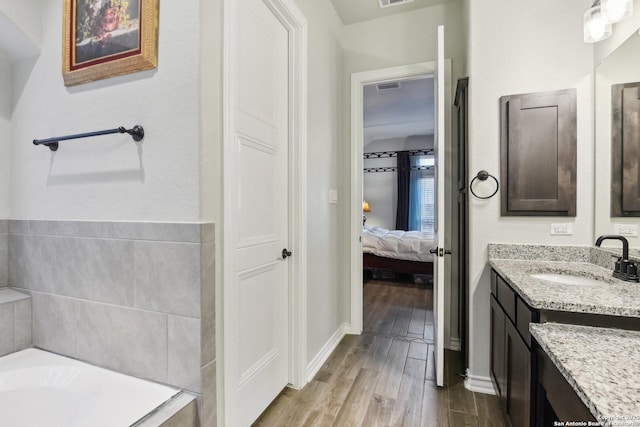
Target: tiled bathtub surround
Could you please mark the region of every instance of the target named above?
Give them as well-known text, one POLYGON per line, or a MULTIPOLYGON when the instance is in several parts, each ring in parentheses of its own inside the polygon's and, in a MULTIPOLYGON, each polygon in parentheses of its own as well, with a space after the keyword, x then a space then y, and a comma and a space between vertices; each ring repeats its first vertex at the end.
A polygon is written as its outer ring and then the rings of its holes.
MULTIPOLYGON (((9 220, 8 225, 8 274, 10 286, 30 293, 33 300, 33 341, 36 346, 133 375, 180 387, 201 395, 206 384, 216 379, 203 378, 203 373, 216 371, 210 367, 215 364, 214 237, 213 224, 52 221, 25 221, 9 220)), ((204 393, 202 418, 209 416, 206 411, 215 411, 215 398, 204 393)))
POLYGON ((32 346, 32 303, 29 295, 8 288, 0 289, 0 357, 32 346))
POLYGON ((0 288, 8 286, 8 220, 0 220, 0 288))

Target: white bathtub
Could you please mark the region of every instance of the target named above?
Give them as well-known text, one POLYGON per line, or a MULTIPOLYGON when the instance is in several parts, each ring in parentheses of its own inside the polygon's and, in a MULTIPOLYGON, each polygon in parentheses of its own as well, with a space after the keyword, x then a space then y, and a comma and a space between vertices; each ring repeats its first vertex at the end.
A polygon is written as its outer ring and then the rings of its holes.
POLYGON ((25 427, 87 427, 124 427, 132 425, 178 394, 180 390, 131 377, 37 349, 27 349, 0 358, 0 426, 25 427))

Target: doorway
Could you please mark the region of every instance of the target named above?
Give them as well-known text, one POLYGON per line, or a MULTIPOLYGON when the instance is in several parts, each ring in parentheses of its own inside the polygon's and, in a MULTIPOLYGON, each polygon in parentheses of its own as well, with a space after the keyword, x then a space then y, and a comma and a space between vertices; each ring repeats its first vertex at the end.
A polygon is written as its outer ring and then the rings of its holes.
POLYGON ((361 237, 363 221, 363 172, 364 164, 363 160, 364 152, 364 87, 368 85, 396 82, 404 80, 432 78, 435 70, 435 62, 430 62, 352 74, 351 85, 351 130, 352 134, 351 143, 351 184, 350 229, 351 280, 351 333, 358 334, 362 332, 363 325, 362 314, 362 286, 363 274, 361 237))
MULTIPOLYGON (((363 112, 364 108, 363 95, 363 90, 366 85, 432 77, 437 73, 438 62, 429 62, 353 74, 351 81, 351 130, 352 134, 351 143, 351 189, 350 212, 351 306, 351 333, 360 334, 363 329, 363 295, 362 291, 363 275, 362 247, 363 203, 363 161, 364 151, 363 112)), ((442 129, 451 129, 451 119, 450 60, 442 59, 440 72, 445 82, 441 91, 444 106, 440 107, 443 112, 438 119, 442 124, 442 129)), ((443 306, 451 307, 451 299, 450 286, 446 285, 441 293, 444 297, 443 306)), ((443 271, 446 284, 451 284, 451 273, 450 262, 447 258, 443 271)), ((449 320, 445 322, 443 317, 444 334, 440 330, 440 334, 449 336, 449 320)), ((441 167, 449 168, 452 161, 448 155, 445 161, 441 161, 441 167)), ((450 147, 448 131, 445 146, 450 147)), ((450 208, 446 206, 445 211, 450 213, 450 208)), ((448 187, 446 194, 451 194, 448 187)), ((450 236, 444 240, 451 241, 450 236)))

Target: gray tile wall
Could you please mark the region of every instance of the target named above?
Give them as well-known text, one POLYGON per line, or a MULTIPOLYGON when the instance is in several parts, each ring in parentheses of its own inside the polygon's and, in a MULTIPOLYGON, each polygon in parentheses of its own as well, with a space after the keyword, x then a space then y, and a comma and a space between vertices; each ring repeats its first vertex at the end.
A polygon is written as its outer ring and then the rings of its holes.
POLYGON ((0 289, 0 357, 32 346, 32 304, 31 299, 28 295, 17 292, 8 288, 0 289))
POLYGON ((214 224, 148 223, 10 220, 0 223, 0 287, 4 270, 9 286, 31 293, 33 308, 33 342, 35 346, 129 374, 176 386, 201 395, 200 417, 215 421, 215 337, 214 224), (2 269, 3 237, 6 268, 2 269))
POLYGON ((8 285, 8 220, 0 220, 0 288, 9 286, 8 285))

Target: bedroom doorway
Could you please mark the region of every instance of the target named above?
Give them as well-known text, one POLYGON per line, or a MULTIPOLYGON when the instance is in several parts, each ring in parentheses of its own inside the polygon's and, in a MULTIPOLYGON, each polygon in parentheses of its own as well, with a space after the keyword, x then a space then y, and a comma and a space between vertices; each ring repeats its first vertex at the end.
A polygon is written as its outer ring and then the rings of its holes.
MULTIPOLYGON (((372 152, 372 131, 377 131, 375 120, 366 127, 364 115, 365 103, 365 91, 376 91, 395 90, 402 87, 430 86, 435 100, 435 106, 432 110, 430 127, 428 117, 424 118, 431 134, 422 139, 423 145, 418 145, 419 138, 408 138, 408 134, 400 137, 404 143, 399 149, 393 150, 388 147, 377 147, 374 154, 376 163, 389 156, 389 152, 403 153, 403 162, 408 162, 409 168, 422 168, 427 171, 436 167, 436 171, 422 174, 423 190, 430 188, 433 208, 424 211, 420 217, 419 231, 433 227, 442 232, 430 245, 435 251, 435 258, 430 264, 434 266, 434 329, 436 384, 442 385, 444 359, 445 295, 449 286, 445 286, 445 280, 450 281, 449 269, 445 269, 444 258, 446 233, 444 223, 449 206, 445 203, 435 203, 438 195, 445 196, 444 172, 451 158, 445 158, 445 147, 449 147, 449 135, 443 131, 450 128, 451 91, 450 80, 450 60, 443 60, 443 26, 439 30, 439 61, 397 67, 353 74, 351 84, 352 95, 351 110, 352 123, 351 164, 350 252, 351 264, 351 333, 360 334, 363 330, 362 308, 363 304, 363 253, 362 240, 364 220, 362 211, 367 211, 366 200, 369 212, 369 226, 386 221, 392 231, 397 228, 409 229, 407 224, 399 226, 393 212, 403 208, 386 206, 386 220, 373 214, 376 204, 363 198, 364 169, 381 169, 378 176, 383 176, 388 165, 365 165, 365 153, 372 152), (435 141, 430 147, 423 143, 428 139, 435 141)), ((391 126, 380 135, 398 139, 398 129, 391 126)), ((385 209, 384 203, 380 203, 379 208, 385 209)), ((423 131, 426 123, 420 123, 423 131)), ((419 261, 413 265, 428 263, 419 261)), ((371 175, 379 173, 370 171, 371 175)), ((403 191, 399 186, 397 192, 403 191)))

